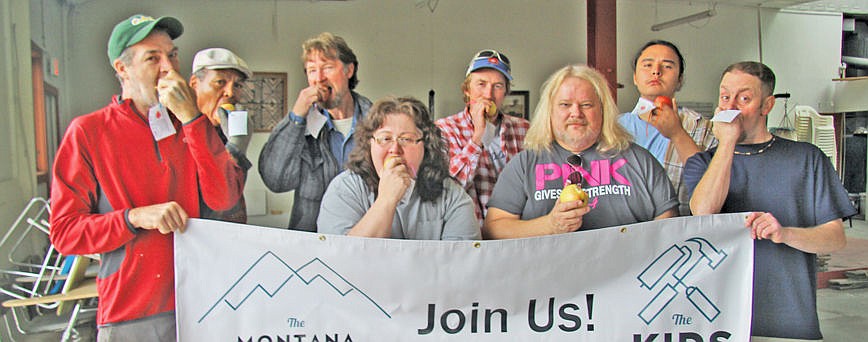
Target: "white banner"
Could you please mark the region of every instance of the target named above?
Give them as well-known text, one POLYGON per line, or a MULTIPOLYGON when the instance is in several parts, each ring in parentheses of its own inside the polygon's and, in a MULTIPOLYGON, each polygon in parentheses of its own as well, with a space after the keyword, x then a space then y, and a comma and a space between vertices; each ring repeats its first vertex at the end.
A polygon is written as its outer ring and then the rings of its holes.
POLYGON ((191 220, 185 233, 175 235, 175 252, 178 334, 180 341, 308 342, 313 341, 642 341, 748 341, 749 336, 753 261, 753 244, 744 225, 743 213, 673 219, 562 235, 510 240, 448 242, 358 238, 291 231, 204 220, 191 220))

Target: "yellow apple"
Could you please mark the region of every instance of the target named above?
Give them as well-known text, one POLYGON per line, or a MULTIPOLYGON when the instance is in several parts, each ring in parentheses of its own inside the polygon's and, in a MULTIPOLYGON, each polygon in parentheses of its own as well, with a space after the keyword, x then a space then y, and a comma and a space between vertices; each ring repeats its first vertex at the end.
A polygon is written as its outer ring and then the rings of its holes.
POLYGON ((486 116, 489 117, 494 117, 497 113, 497 107, 495 103, 493 102, 492 101, 490 105, 487 109, 486 112, 486 116))
POLYGON ((559 199, 561 202, 565 202, 582 201, 582 207, 587 205, 588 197, 587 193, 585 192, 575 184, 570 184, 565 186, 560 195, 559 199))
POLYGON ((389 156, 384 159, 383 167, 384 169, 388 167, 389 163, 392 159, 396 159, 399 157, 395 156, 389 156))

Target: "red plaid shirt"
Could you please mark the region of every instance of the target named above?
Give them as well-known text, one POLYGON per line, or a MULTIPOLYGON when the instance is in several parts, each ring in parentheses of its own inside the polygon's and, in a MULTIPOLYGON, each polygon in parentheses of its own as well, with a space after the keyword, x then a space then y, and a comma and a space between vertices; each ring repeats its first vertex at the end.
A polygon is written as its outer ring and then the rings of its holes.
MULTIPOLYGON (((474 144, 471 139, 474 129, 470 115, 465 110, 454 115, 437 120, 436 125, 440 128, 443 138, 447 145, 450 162, 449 169, 451 174, 465 189, 471 197, 476 207, 476 214, 481 223, 487 209, 487 204, 498 176, 497 172, 493 165, 489 151, 482 146, 474 144)), ((502 151, 504 152, 507 162, 520 152, 530 123, 522 118, 501 114, 500 138, 502 151)))

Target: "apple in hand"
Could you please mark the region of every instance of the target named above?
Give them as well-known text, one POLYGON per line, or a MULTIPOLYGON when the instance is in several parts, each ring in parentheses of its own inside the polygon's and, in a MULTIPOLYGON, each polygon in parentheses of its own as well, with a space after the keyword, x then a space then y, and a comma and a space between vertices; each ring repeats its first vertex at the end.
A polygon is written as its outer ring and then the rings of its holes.
POLYGON ((655 107, 660 108, 667 107, 672 108, 673 104, 672 99, 666 96, 660 95, 662 96, 657 96, 654 101, 654 103, 655 107))
MULTIPOLYGON (((384 169, 388 168, 389 162, 394 159, 398 159, 400 157, 394 156, 389 156, 384 159, 383 167, 384 169)), ((400 162, 399 163, 400 165, 400 162)))
POLYGON ((586 192, 585 192, 575 184, 569 184, 565 186, 560 195, 559 200, 562 202, 583 201, 580 207, 584 207, 587 203, 589 198, 586 192))
POLYGON ((493 102, 492 101, 490 105, 486 110, 486 117, 490 117, 488 118, 494 117, 497 113, 497 107, 495 103, 493 102))

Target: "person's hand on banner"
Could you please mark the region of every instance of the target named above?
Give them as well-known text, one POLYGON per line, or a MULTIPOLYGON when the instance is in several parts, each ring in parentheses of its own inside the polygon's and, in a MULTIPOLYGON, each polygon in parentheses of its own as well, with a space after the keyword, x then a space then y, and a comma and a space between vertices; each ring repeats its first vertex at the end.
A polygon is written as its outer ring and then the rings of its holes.
POLYGON ((759 240, 768 239, 775 243, 781 243, 783 240, 783 228, 776 218, 771 213, 753 212, 746 217, 746 225, 751 231, 751 238, 759 240))
POLYGON ((129 221, 134 227, 145 229, 155 229, 164 235, 176 231, 182 234, 185 229, 189 216, 181 206, 172 200, 171 202, 164 203, 130 209, 127 215, 129 221))
POLYGON ((582 201, 575 201, 567 202, 557 201, 551 212, 548 214, 549 220, 551 226, 552 234, 559 234, 577 231, 581 228, 583 216, 590 211, 590 206, 584 205, 582 201))

